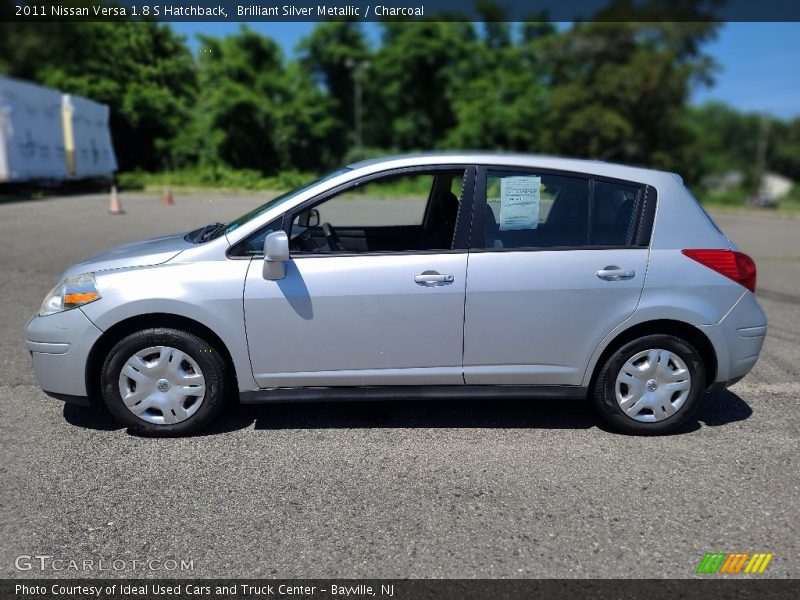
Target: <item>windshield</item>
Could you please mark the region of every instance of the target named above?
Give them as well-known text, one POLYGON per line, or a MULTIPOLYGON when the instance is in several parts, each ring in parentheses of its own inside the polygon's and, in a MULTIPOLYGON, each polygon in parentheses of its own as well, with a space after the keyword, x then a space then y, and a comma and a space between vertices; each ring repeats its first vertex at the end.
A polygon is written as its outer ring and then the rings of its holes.
POLYGON ((313 186, 338 176, 350 170, 349 168, 344 168, 328 174, 320 178, 286 193, 278 196, 240 217, 228 223, 225 227, 221 227, 211 236, 207 239, 215 239, 224 234, 230 233, 242 225, 261 215, 265 212, 293 198, 302 192, 313 186))

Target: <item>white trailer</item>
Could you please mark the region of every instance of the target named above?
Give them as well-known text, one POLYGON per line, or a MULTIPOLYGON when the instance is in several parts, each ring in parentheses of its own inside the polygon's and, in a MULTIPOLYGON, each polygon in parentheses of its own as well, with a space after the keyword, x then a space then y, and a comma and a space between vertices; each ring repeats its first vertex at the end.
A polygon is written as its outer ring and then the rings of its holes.
POLYGON ((10 78, 0 77, 0 182, 62 182, 67 180, 110 179, 118 168, 109 128, 109 110, 107 106, 79 96, 63 94, 57 90, 10 78))
POLYGON ((63 110, 62 115, 64 127, 64 141, 66 154, 67 174, 72 179, 109 178, 118 169, 109 128, 109 110, 107 106, 79 96, 63 95, 63 110))
POLYGON ((63 181, 67 176, 66 156, 63 136, 62 117, 62 100, 60 92, 23 81, 0 77, 0 182, 47 181, 63 181))

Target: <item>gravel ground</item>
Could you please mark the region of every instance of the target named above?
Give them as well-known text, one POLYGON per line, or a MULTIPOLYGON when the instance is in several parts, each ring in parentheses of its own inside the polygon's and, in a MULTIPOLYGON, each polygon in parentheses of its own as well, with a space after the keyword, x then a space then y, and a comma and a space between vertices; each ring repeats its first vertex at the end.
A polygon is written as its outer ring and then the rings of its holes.
POLYGON ((695 421, 678 435, 656 438, 625 437, 605 430, 584 403, 536 402, 399 402, 231 408, 209 434, 187 439, 146 439, 130 436, 107 417, 67 406, 42 394, 36 385, 21 333, 25 322, 66 266, 111 245, 231 218, 264 201, 254 196, 179 196, 174 207, 162 207, 157 197, 123 194, 124 216, 106 215, 107 197, 96 194, 0 205, 0 251, 4 299, 0 321, 0 577, 53 576, 165 576, 165 571, 132 570, 130 561, 194 560, 194 569, 168 575, 206 577, 690 577, 706 551, 765 551, 775 556, 764 577, 800 577, 800 487, 798 449, 800 406, 800 221, 726 214, 716 216, 721 227, 759 262, 759 299, 769 316, 770 329, 761 360, 747 379, 726 392, 708 396, 695 421), (129 561, 124 571, 16 571, 15 556, 35 554, 78 560, 129 561))

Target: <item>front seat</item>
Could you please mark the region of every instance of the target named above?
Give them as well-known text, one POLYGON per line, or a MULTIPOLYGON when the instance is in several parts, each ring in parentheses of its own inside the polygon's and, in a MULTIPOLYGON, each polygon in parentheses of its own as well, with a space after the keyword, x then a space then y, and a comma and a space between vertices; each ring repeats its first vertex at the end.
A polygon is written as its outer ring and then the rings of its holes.
POLYGON ((450 249, 452 245, 457 217, 459 208, 459 202, 457 196, 448 190, 443 194, 438 203, 437 217, 433 226, 425 232, 423 240, 423 249, 450 249))

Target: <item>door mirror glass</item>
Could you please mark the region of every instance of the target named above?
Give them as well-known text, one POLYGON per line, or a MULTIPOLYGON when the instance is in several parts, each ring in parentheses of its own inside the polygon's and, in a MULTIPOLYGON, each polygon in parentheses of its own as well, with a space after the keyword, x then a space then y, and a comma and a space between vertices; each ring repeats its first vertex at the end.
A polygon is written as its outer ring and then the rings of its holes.
POLYGON ((274 280, 283 279, 285 276, 285 262, 289 260, 290 256, 288 236, 284 231, 275 231, 268 234, 265 239, 264 248, 264 258, 263 275, 265 279, 274 280))

